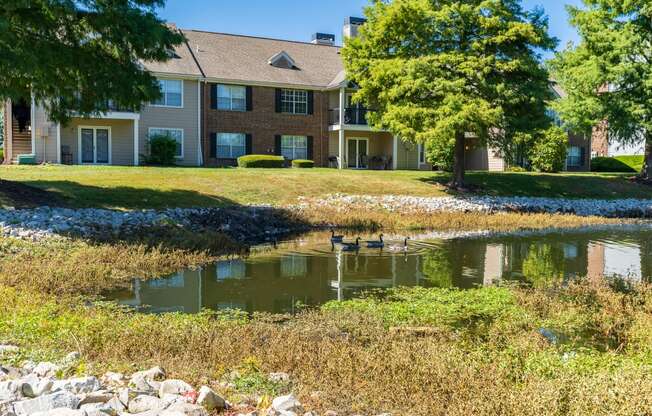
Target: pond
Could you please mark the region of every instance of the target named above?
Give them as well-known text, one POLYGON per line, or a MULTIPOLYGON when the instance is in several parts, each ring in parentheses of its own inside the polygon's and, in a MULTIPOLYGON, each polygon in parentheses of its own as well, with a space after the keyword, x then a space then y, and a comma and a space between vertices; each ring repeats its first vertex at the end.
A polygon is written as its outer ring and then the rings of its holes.
POLYGON ((196 313, 205 308, 217 310, 237 308, 249 312, 295 313, 298 305, 319 305, 329 301, 351 299, 366 290, 408 286, 470 288, 507 281, 513 281, 538 286, 580 278, 625 278, 636 282, 649 280, 652 276, 652 229, 645 227, 641 229, 611 229, 556 232, 526 235, 520 234, 489 237, 442 239, 414 236, 406 252, 402 250, 403 236, 389 237, 385 250, 362 248, 357 252, 347 252, 331 245, 329 234, 318 233, 272 247, 258 247, 249 258, 222 261, 197 269, 188 269, 160 279, 150 280, 135 279, 129 288, 112 291, 106 297, 148 313, 177 312, 196 313))

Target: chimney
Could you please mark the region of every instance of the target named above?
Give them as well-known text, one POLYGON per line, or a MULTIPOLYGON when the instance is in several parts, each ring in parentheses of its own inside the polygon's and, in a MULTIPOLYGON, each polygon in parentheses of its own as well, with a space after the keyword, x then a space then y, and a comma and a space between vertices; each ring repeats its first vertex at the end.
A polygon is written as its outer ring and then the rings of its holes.
POLYGON ((331 34, 320 33, 317 33, 313 34, 311 43, 319 45, 323 45, 332 46, 335 44, 335 35, 331 34))
POLYGON ((362 18, 354 17, 347 17, 344 24, 343 31, 343 36, 346 40, 346 38, 354 38, 358 36, 358 32, 360 27, 365 23, 366 23, 366 19, 362 18))

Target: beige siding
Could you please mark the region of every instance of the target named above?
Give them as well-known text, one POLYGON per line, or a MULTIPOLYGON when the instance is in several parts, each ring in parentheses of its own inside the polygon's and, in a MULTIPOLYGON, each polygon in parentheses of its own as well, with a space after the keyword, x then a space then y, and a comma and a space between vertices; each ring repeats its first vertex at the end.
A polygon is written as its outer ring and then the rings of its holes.
POLYGON ((402 170, 419 170, 418 151, 418 145, 400 140, 399 139, 397 148, 398 160, 397 169, 402 170))
POLYGON ((111 131, 110 137, 111 145, 111 163, 114 165, 133 165, 134 159, 134 121, 130 120, 96 119, 89 119, 73 118, 67 126, 61 126, 61 142, 62 148, 70 151, 73 156, 73 164, 79 164, 79 132, 80 126, 91 127, 110 127, 111 131))
POLYGON ((46 110, 43 106, 37 105, 34 111, 34 120, 33 124, 34 134, 34 149, 38 163, 39 162, 57 163, 57 144, 56 139, 57 129, 57 125, 49 120, 46 110))
POLYGON ((503 158, 499 155, 497 150, 490 148, 488 150, 488 171, 497 171, 501 172, 505 170, 505 162, 503 158))
POLYGON ((146 146, 150 128, 167 128, 182 129, 184 138, 183 149, 184 157, 176 162, 181 165, 195 166, 200 164, 199 147, 199 138, 200 134, 199 130, 198 119, 200 112, 198 101, 198 93, 199 81, 189 80, 185 80, 183 91, 183 108, 172 108, 158 107, 147 105, 142 109, 139 127, 139 154, 146 154, 146 146))

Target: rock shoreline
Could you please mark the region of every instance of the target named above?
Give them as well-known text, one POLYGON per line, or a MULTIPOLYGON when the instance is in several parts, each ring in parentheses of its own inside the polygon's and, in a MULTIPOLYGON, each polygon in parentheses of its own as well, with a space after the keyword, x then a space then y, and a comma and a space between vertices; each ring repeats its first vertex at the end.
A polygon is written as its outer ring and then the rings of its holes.
POLYGON ((456 197, 423 197, 390 195, 382 196, 356 195, 345 195, 335 194, 324 198, 314 199, 304 198, 298 206, 299 209, 308 209, 316 207, 323 207, 334 208, 339 211, 346 211, 352 209, 377 209, 391 212, 408 213, 465 212, 491 213, 504 212, 537 213, 555 213, 572 214, 580 216, 601 216, 611 218, 652 218, 652 199, 618 199, 614 200, 517 197, 466 196, 456 197))
POLYGON ((623 199, 619 200, 568 199, 512 197, 429 197, 395 196, 333 195, 319 199, 301 199, 298 204, 283 208, 267 206, 239 206, 223 208, 182 208, 159 210, 120 211, 104 209, 77 209, 44 207, 16 210, 0 209, 0 236, 37 240, 60 235, 71 235, 85 237, 119 235, 123 233, 140 233, 157 226, 178 227, 197 232, 208 229, 223 232, 238 241, 252 243, 261 243, 289 233, 308 231, 312 226, 301 220, 301 214, 313 209, 326 208, 342 212, 353 210, 374 210, 410 214, 428 214, 440 212, 484 213, 489 214, 502 212, 574 214, 580 216, 600 216, 610 218, 652 218, 652 200, 623 199))
MULTIPOLYGON (((61 379, 56 376, 73 367, 81 357, 77 352, 70 353, 61 363, 42 362, 37 364, 28 361, 17 367, 0 364, 0 416, 202 416, 225 413, 235 416, 320 416, 317 412, 307 411, 293 394, 279 396, 273 399, 269 405, 259 403, 256 407, 246 402, 235 404, 230 403, 210 387, 205 385, 198 389, 182 380, 168 378, 165 371, 159 367, 137 372, 128 377, 120 373, 108 372, 100 378, 93 376, 79 376, 61 379)), ((10 345, 0 345, 0 357, 17 354, 20 349, 10 345)), ((282 373, 269 374, 270 379, 289 379, 289 375, 282 373)), ((335 411, 327 411, 324 415, 337 416, 335 411)))

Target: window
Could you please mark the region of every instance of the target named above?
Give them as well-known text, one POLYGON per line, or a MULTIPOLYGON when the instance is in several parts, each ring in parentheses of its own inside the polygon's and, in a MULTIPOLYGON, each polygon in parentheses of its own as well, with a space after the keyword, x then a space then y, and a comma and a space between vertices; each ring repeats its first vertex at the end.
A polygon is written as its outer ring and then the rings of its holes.
POLYGON ((581 165, 581 148, 577 146, 573 146, 568 148, 567 159, 567 166, 570 167, 580 167, 581 165))
POLYGON ((217 158, 226 159, 235 159, 246 154, 246 135, 239 133, 217 133, 217 158))
POLYGON ((222 261, 217 263, 216 268, 216 278, 218 281, 232 279, 240 279, 245 278, 246 272, 246 266, 244 262, 237 260, 231 261, 222 261))
POLYGON ((233 111, 246 111, 246 87, 242 86, 235 86, 218 84, 217 88, 218 104, 218 110, 233 111))
POLYGON ((174 107, 183 108, 183 82, 180 80, 159 80, 160 87, 162 96, 151 104, 155 106, 174 107))
POLYGON ((425 146, 423 144, 419 144, 418 146, 419 158, 419 163, 421 164, 425 164, 426 162, 425 150, 425 146))
POLYGON ((563 124, 561 119, 558 113, 549 107, 547 110, 546 108, 546 114, 548 118, 552 120, 553 124, 558 127, 562 127, 563 124))
POLYGON ((289 160, 302 159, 307 159, 307 136, 281 136, 281 153, 285 158, 289 160))
POLYGON ((281 92, 281 112, 285 113, 298 114, 308 114, 308 95, 307 91, 297 90, 283 89, 281 92))
POLYGON ((178 158, 183 158, 184 153, 183 148, 184 137, 184 133, 182 129, 164 128, 149 128, 149 137, 150 139, 156 136, 165 136, 169 137, 173 139, 177 142, 177 147, 175 156, 178 158))

